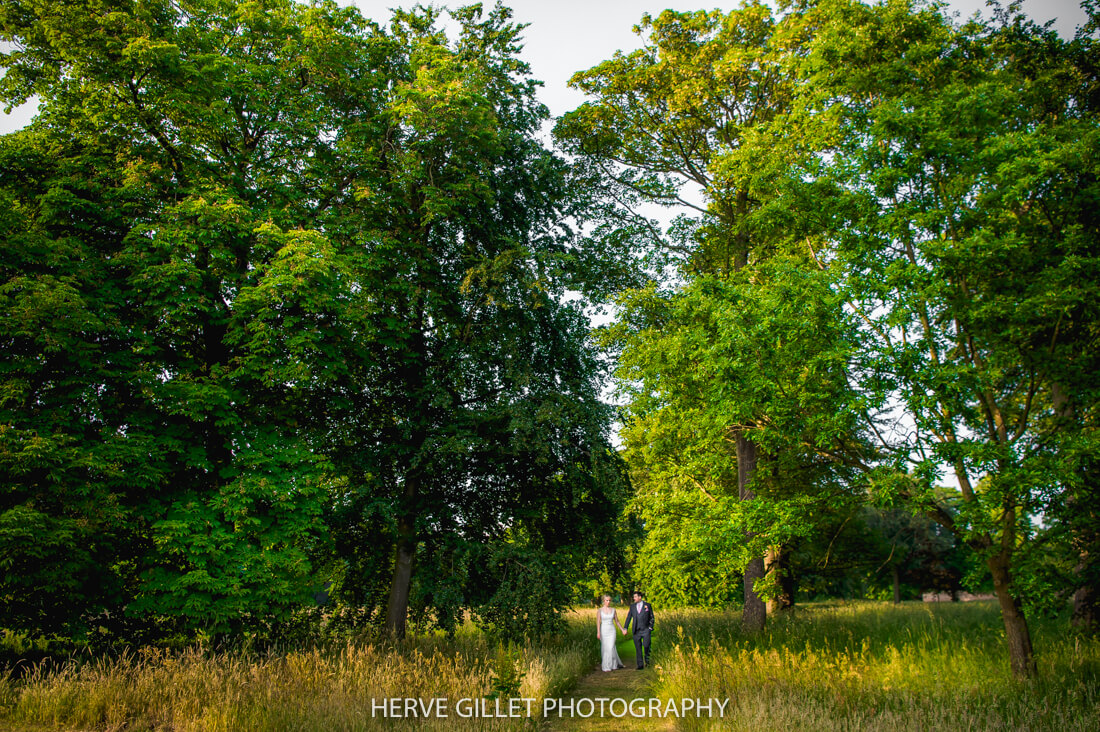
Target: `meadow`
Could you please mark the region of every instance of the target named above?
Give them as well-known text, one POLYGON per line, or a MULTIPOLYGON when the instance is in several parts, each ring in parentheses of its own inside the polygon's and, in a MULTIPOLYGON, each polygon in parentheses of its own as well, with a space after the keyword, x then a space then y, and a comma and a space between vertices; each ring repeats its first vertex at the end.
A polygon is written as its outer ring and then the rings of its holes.
POLYGON ((1100 730, 1100 640, 1072 634, 1066 619, 1031 621, 1040 675, 1033 681, 1016 681, 1010 673, 999 610, 993 601, 968 603, 854 603, 813 605, 785 617, 770 618, 765 633, 749 638, 737 631, 736 617, 692 610, 665 614, 655 695, 670 698, 716 697, 731 699, 724 719, 685 717, 678 727, 689 731, 721 729, 891 730, 1100 730))
MULTIPOLYGON (((861 602, 811 605, 770 620, 766 632, 752 637, 739 633, 739 613, 696 610, 658 610, 653 669, 647 672, 648 693, 657 699, 729 698, 724 717, 677 718, 675 727, 687 731, 727 729, 888 730, 1100 730, 1100 640, 1072 634, 1063 619, 1032 623, 1040 674, 1036 681, 1016 681, 1008 669, 998 611, 993 603, 900 604, 861 602)), ((9 668, 0 684, 0 730, 333 730, 418 729, 505 730, 532 729, 540 725, 524 718, 457 718, 456 700, 482 697, 508 680, 507 667, 516 662, 520 696, 538 700, 565 694, 599 662, 592 609, 571 612, 567 632, 561 637, 512 649, 512 655, 468 625, 454 637, 417 637, 397 645, 354 639, 314 649, 274 652, 145 649, 115 657, 87 658, 58 666, 40 664, 18 680, 9 668), (385 719, 372 712, 372 699, 392 698, 450 699, 448 718, 385 719)), ((641 720, 614 720, 621 729, 651 728, 641 720)))
POLYGON ((494 681, 519 681, 519 696, 536 699, 536 709, 544 697, 563 693, 598 662, 598 650, 590 638, 590 626, 578 615, 570 619, 566 635, 549 643, 506 649, 468 625, 451 638, 439 635, 413 637, 396 645, 361 638, 307 650, 252 652, 242 650, 217 652, 197 647, 183 650, 144 649, 112 658, 75 659, 59 668, 42 662, 17 681, 9 669, 0 671, 0 730, 171 730, 181 732, 316 730, 444 730, 461 723, 465 729, 503 732, 528 726, 524 719, 459 719, 458 713, 472 713, 472 708, 456 709, 459 699, 479 699, 492 692, 494 681), (373 704, 389 698, 449 699, 446 718, 432 709, 418 717, 385 717, 373 704))

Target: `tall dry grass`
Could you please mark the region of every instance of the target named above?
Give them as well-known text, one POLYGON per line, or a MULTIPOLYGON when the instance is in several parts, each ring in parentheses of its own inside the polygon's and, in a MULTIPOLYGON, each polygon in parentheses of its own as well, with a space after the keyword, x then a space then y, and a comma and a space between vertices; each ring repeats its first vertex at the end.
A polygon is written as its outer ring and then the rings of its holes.
MULTIPOLYGON (((316 730, 453 729, 459 721, 464 729, 502 731, 531 726, 524 718, 457 718, 456 705, 460 699, 480 699, 490 691, 493 676, 501 673, 498 647, 483 635, 466 630, 454 638, 416 638, 398 645, 350 642, 330 649, 261 654, 244 652, 168 651, 152 649, 53 668, 40 666, 19 681, 0 681, 0 726, 20 724, 82 730, 176 730, 183 732, 316 730), (374 707, 374 702, 389 698, 448 699, 447 717, 386 719, 374 707)), ((536 699, 532 711, 541 711, 541 701, 570 687, 595 664, 599 650, 577 618, 572 619, 567 636, 549 644, 518 648, 522 696, 536 699)))
POLYGON ((994 603, 908 604, 862 603, 808 608, 781 619, 770 618, 767 631, 754 637, 739 633, 739 615, 696 611, 669 612, 663 616, 656 694, 664 698, 729 698, 725 716, 679 719, 680 730, 796 729, 805 730, 1047 730, 1100 730, 1100 640, 1071 635, 1065 622, 1032 622, 1039 672, 1037 680, 1015 681, 1010 672, 999 611, 994 603))
MULTIPOLYGON (((704 698, 731 699, 724 717, 679 718, 677 727, 684 730, 791 729, 822 730, 1100 730, 1100 641, 1069 634, 1065 623, 1039 622, 1032 624, 1040 673, 1037 680, 1019 683, 1010 675, 997 608, 991 603, 924 605, 855 604, 811 607, 770 622, 764 634, 742 636, 737 614, 692 610, 658 611, 652 695, 661 699, 704 698)), ((510 730, 533 727, 526 717, 458 719, 455 702, 488 694, 502 663, 497 645, 467 628, 455 638, 420 637, 399 645, 347 643, 324 650, 267 653, 147 650, 55 668, 40 667, 21 680, 0 681, 0 729, 139 730, 337 730, 426 729, 510 730), (372 701, 387 698, 441 698, 449 699, 448 718, 394 719, 374 715, 372 701)), ((538 700, 531 706, 537 714, 543 698, 562 696, 598 662, 592 609, 571 614, 569 633, 555 642, 518 649, 522 696, 538 700)))

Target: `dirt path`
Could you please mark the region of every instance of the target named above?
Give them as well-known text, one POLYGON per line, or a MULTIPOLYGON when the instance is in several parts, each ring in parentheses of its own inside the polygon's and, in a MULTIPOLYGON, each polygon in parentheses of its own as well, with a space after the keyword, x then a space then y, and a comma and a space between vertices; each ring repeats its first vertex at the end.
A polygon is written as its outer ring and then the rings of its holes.
MULTIPOLYGON (((565 713, 559 717, 553 711, 543 722, 539 732, 628 732, 634 730, 644 730, 652 732, 671 732, 676 729, 672 718, 632 717, 628 710, 633 699, 649 699, 654 696, 652 687, 656 679, 654 670, 636 670, 633 642, 627 638, 617 644, 619 655, 627 668, 605 673, 598 667, 581 679, 571 694, 563 699, 562 703, 565 713), (592 709, 591 717, 580 717, 592 709), (573 714, 568 712, 570 702, 573 703, 573 714), (600 715, 601 698, 603 703, 604 714, 600 715)), ((634 708, 641 709, 641 702, 634 708)))

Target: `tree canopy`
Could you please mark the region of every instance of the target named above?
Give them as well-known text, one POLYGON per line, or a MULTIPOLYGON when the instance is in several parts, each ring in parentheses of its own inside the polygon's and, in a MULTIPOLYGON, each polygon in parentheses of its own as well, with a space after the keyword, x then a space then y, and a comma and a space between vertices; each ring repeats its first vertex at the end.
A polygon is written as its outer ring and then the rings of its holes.
MULTIPOLYGON (((651 555, 709 583, 746 568, 765 545, 811 536, 816 522, 854 500, 872 500, 926 514, 978 554, 991 574, 1003 613, 1013 669, 1020 676, 1034 671, 1024 611, 1053 587, 1034 573, 1036 553, 1076 553, 1078 585, 1090 587, 1096 492, 1086 454, 1095 437, 1096 121, 1095 18, 1070 42, 1028 21, 1012 6, 989 21, 956 25, 935 5, 824 0, 785 4, 778 13, 751 2, 729 13, 664 13, 639 25, 647 45, 573 77, 576 85, 596 97, 561 120, 556 131, 565 146, 637 196, 682 209, 683 218, 649 243, 677 254, 678 270, 664 284, 625 291, 608 340, 622 350, 618 375, 631 417, 623 435, 640 490, 634 505, 653 525, 651 555), (690 184, 700 187, 703 204, 677 200, 690 184)), ((617 214, 624 227, 637 227, 627 207, 617 214)))
POLYGON ((453 12, 460 29, 452 41, 437 27, 438 10, 396 11, 388 29, 331 3, 305 5, 285 0, 52 4, 29 1, 4 6, 0 28, 17 49, 4 56, 3 92, 9 104, 38 93, 43 110, 30 127, 0 140, 0 183, 6 203, 3 278, 3 498, 0 531, 4 601, 17 625, 37 630, 89 627, 96 614, 146 625, 223 632, 287 617, 327 581, 337 596, 378 605, 392 631, 403 634, 410 597, 416 618, 451 629, 464 608, 508 632, 523 633, 555 619, 575 573, 595 556, 615 557, 614 527, 626 485, 608 441, 609 411, 598 399, 600 372, 580 306, 565 304, 565 287, 580 285, 576 238, 563 224, 576 204, 564 163, 536 139, 546 111, 537 101, 509 11, 471 6, 453 12))

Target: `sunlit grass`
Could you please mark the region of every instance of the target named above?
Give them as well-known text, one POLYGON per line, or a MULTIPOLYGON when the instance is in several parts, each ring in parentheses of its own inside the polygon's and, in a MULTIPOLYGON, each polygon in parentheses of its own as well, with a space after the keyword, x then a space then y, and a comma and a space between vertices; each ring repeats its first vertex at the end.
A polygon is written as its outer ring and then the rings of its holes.
MULTIPOLYGON (((730 699, 724 716, 676 719, 679 730, 731 729, 884 730, 1100 730, 1100 641, 1071 634, 1065 622, 1032 622, 1040 676, 1031 682, 1014 681, 1009 669, 998 610, 992 603, 918 604, 857 603, 812 606, 769 621, 766 632, 752 637, 739 633, 739 614, 696 610, 662 611, 658 608, 653 675, 628 678, 654 684, 648 693, 662 699, 705 698, 730 699)), ((500 648, 469 626, 453 638, 423 636, 398 645, 353 641, 323 649, 270 653, 148 650, 54 667, 40 666, 22 679, 0 681, 0 729, 129 730, 337 730, 426 729, 515 730, 532 726, 525 718, 459 719, 454 704, 461 698, 482 698, 490 689, 500 648), (448 718, 388 719, 372 714, 372 701, 387 698, 449 699, 448 718)), ((543 698, 563 696, 598 663, 594 609, 571 612, 566 635, 518 649, 523 678, 520 696, 536 699, 531 709, 539 714, 543 698)))
MULTIPOLYGON (((142 650, 115 658, 101 658, 52 670, 42 665, 17 682, 9 678, 0 684, 0 723, 40 725, 61 729, 214 731, 219 730, 310 730, 453 729, 457 721, 470 730, 511 730, 530 724, 521 718, 457 719, 456 705, 460 699, 479 699, 489 692, 499 647, 483 635, 466 630, 453 638, 421 637, 397 645, 354 641, 330 649, 271 653, 142 650), (448 699, 448 716, 420 719, 376 717, 372 702, 388 698, 448 699)), ((522 679, 521 696, 537 699, 531 709, 540 712, 542 699, 570 688, 595 662, 599 652, 578 617, 574 617, 564 638, 519 649, 522 679)))
POLYGON ((999 613, 994 603, 903 604, 859 603, 845 605, 811 607, 784 618, 769 618, 768 630, 755 637, 739 633, 739 615, 696 611, 666 612, 661 620, 665 633, 659 646, 657 695, 667 698, 730 698, 725 717, 680 719, 681 730, 730 729, 889 730, 967 729, 980 730, 1100 730, 1100 641, 1070 635, 1066 623, 1032 623, 1040 676, 1034 681, 1016 682, 1010 672, 999 613))

